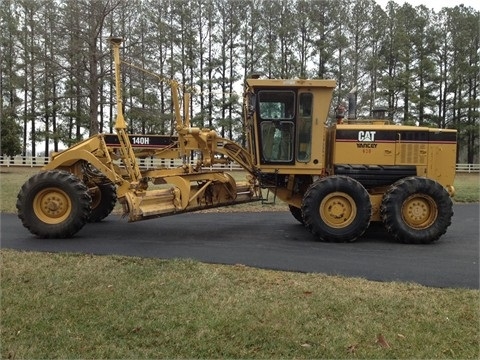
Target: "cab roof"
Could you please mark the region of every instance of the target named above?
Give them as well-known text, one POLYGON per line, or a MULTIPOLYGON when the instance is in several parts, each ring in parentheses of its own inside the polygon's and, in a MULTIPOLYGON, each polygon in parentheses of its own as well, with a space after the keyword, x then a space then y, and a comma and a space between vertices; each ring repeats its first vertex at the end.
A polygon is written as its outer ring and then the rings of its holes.
POLYGON ((267 87, 272 88, 276 87, 283 88, 287 87, 292 88, 298 88, 302 87, 317 88, 321 87, 324 88, 336 88, 336 81, 332 79, 254 79, 250 78, 246 79, 247 87, 267 87))

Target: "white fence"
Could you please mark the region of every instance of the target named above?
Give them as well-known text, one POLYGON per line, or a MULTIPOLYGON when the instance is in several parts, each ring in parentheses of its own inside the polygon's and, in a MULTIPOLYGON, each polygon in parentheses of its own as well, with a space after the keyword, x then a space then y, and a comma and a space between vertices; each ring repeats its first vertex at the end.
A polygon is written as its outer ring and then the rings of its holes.
MULTIPOLYGON (((4 166, 8 167, 12 166, 35 167, 39 167, 48 163, 49 157, 14 156, 14 157, 0 156, 0 166, 4 166)), ((141 168, 147 168, 164 167, 173 168, 181 166, 183 163, 181 159, 168 159, 146 158, 137 160, 141 168)), ((469 173, 476 173, 480 172, 480 164, 456 164, 456 172, 469 173)), ((211 167, 213 169, 223 169, 231 171, 236 170, 241 170, 241 168, 238 164, 232 163, 231 164, 223 165, 217 164, 211 167)), ((190 164, 194 165, 194 161, 190 164)))
POLYGON ((46 157, 16 156, 12 157, 4 156, 0 156, 0 166, 4 166, 8 167, 12 166, 16 166, 33 167, 42 166, 48 163, 50 157, 46 157))
MULTIPOLYGON (((40 167, 46 165, 49 161, 49 157, 42 157, 20 156, 11 157, 5 156, 0 156, 0 166, 11 167, 40 167)), ((169 159, 147 158, 142 159, 137 159, 140 168, 159 168, 157 167, 175 168, 183 165, 183 161, 180 159, 169 159)), ((212 169, 219 169, 231 171, 236 170, 243 170, 237 163, 231 163, 229 164, 216 164, 209 168, 212 169)), ((190 164, 195 166, 195 161, 191 161, 190 164)), ((120 161, 116 162, 120 164, 120 161)))
POLYGON ((480 172, 480 164, 456 164, 456 170, 457 172, 470 173, 476 173, 480 172))

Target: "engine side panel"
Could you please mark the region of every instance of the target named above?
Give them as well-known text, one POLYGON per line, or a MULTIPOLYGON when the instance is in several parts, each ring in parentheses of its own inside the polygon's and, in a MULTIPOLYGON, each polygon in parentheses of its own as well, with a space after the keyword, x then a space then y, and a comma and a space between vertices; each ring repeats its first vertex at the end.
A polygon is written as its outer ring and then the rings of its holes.
POLYGON ((333 145, 330 157, 330 168, 337 174, 351 175, 364 181, 366 186, 374 186, 376 175, 379 175, 378 180, 386 185, 387 179, 402 175, 409 176, 414 175, 430 177, 445 186, 453 185, 455 173, 456 151, 456 130, 432 129, 423 127, 388 125, 358 124, 338 124, 330 131, 330 141, 333 145))

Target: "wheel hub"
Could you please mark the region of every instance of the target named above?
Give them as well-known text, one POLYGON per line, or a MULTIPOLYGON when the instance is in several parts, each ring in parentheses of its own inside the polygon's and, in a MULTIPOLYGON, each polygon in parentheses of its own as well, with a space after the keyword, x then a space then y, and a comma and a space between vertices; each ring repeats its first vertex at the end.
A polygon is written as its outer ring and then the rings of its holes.
POLYGON ((413 195, 405 200, 402 210, 403 217, 406 223, 413 228, 420 229, 427 228, 432 225, 435 220, 437 216, 437 209, 434 201, 430 197, 419 195, 413 195))
POLYGON ((46 208, 48 208, 48 210, 52 212, 56 212, 59 209, 60 205, 56 200, 52 200, 48 202, 46 208))
POLYGON ((331 216, 337 219, 340 219, 344 217, 347 210, 346 208, 346 204, 340 201, 333 201, 331 205, 330 205, 328 209, 331 216))
POLYGON ((35 196, 34 203, 34 211, 38 218, 42 221, 49 224, 56 224, 65 220, 69 215, 71 211, 71 202, 67 194, 60 189, 52 188, 48 188, 41 191, 35 196))
POLYGON ((356 209, 354 200, 346 193, 339 193, 335 192, 335 193, 330 194, 323 199, 320 205, 320 217, 330 226, 336 228, 342 228, 351 224, 355 218, 356 214, 356 209))

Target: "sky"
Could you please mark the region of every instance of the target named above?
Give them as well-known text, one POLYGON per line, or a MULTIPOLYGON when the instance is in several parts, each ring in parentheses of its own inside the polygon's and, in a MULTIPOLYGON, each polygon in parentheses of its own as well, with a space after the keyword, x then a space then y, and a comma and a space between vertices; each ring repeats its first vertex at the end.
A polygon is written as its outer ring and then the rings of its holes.
MULTIPOLYGON (((436 11, 440 10, 444 7, 454 7, 458 5, 462 4, 468 7, 471 7, 476 10, 480 10, 480 0, 392 0, 400 5, 406 2, 410 3, 413 7, 424 4, 427 8, 432 8, 436 11)), ((383 8, 385 8, 386 4, 391 0, 374 0, 383 8)))

